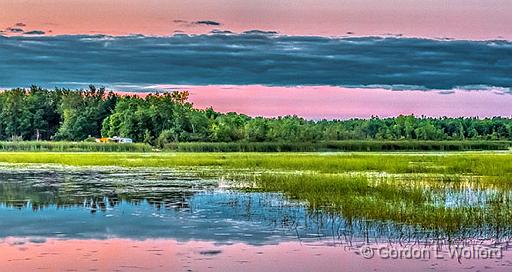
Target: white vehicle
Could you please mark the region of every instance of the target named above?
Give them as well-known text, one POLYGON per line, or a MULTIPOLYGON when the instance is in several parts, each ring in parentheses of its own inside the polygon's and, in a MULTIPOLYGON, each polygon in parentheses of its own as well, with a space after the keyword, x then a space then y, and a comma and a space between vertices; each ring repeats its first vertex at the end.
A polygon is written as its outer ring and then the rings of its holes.
POLYGON ((112 141, 118 143, 133 143, 133 140, 130 138, 124 138, 115 136, 111 138, 112 141))

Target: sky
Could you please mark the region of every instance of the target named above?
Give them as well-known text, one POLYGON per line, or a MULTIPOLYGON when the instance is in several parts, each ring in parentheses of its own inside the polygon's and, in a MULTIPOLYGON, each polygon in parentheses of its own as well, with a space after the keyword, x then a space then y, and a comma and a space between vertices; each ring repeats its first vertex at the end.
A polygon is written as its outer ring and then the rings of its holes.
POLYGON ((512 116, 512 6, 508 0, 281 0, 172 0, 0 0, 0 88, 26 87, 34 84, 49 88, 62 87, 79 88, 93 84, 115 90, 139 92, 185 89, 192 91, 191 100, 199 107, 211 106, 222 111, 237 111, 252 115, 271 116, 293 114, 313 119, 382 116, 405 114, 436 116, 512 116))
POLYGON ((26 30, 40 30, 57 34, 73 34, 96 33, 122 35, 132 34, 167 35, 177 31, 192 33, 204 32, 215 28, 241 32, 253 29, 270 30, 291 35, 309 35, 332 36, 345 35, 350 32, 360 36, 390 34, 411 36, 468 39, 485 39, 512 38, 512 17, 512 6, 508 0, 317 0, 136 0, 0 0, 0 26, 9 27, 21 22, 26 24, 26 30), (220 25, 196 24, 192 22, 205 21, 216 22, 220 25))

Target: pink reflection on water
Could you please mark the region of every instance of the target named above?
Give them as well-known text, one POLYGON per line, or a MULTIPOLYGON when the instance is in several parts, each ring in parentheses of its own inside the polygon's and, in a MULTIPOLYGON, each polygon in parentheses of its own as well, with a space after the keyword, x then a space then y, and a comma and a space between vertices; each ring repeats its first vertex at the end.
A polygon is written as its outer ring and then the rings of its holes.
MULTIPOLYGON (((484 269, 491 271, 510 271, 510 254, 505 251, 501 258, 464 258, 460 261, 451 258, 447 255, 443 258, 411 258, 385 259, 377 253, 369 260, 362 256, 358 247, 326 244, 320 241, 312 243, 286 242, 275 245, 254 246, 240 243, 221 245, 211 242, 199 241, 179 242, 175 240, 138 240, 120 239, 96 240, 69 240, 49 239, 42 241, 32 242, 28 239, 10 237, 0 242, 0 266, 3 271, 32 271, 36 270, 59 271, 136 271, 140 270, 159 271, 353 271, 425 271, 433 269, 437 271, 458 271, 484 269)), ((391 246, 383 244, 371 246, 377 248, 391 246)))

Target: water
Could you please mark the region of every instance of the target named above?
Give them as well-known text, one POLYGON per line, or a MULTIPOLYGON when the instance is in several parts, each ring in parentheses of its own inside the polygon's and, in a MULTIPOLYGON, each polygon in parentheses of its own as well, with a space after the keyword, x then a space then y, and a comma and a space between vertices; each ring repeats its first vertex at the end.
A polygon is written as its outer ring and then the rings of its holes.
MULTIPOLYGON (((373 220, 346 218, 342 215, 308 208, 307 203, 290 199, 280 193, 237 190, 226 185, 222 179, 199 179, 195 173, 171 170, 106 168, 79 168, 51 166, 19 168, 0 167, 0 266, 2 271, 229 271, 237 270, 246 271, 438 271, 470 270, 511 271, 512 258, 509 252, 509 237, 506 227, 496 232, 482 227, 451 233, 398 223, 391 220, 373 220)), ((467 190, 450 192, 440 200, 434 197, 435 205, 456 206, 469 201, 475 205, 484 205, 486 198, 496 193, 492 190, 467 190)))

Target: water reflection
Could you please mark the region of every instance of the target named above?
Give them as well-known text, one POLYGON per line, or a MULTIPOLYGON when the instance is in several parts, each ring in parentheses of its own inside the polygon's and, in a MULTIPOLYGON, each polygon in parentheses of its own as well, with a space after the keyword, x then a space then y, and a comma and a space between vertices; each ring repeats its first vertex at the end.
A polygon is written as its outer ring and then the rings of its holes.
MULTIPOLYGON (((217 267, 236 269, 245 262, 266 260, 270 270, 279 270, 277 265, 272 267, 268 262, 273 258, 279 259, 282 252, 289 253, 290 260, 302 257, 309 259, 302 267, 309 267, 313 264, 331 271, 345 262, 353 264, 368 265, 361 256, 361 248, 369 244, 374 248, 389 246, 404 248, 414 247, 447 252, 454 246, 481 246, 485 248, 499 247, 508 252, 512 228, 507 225, 484 225, 452 231, 402 223, 394 220, 379 220, 344 216, 322 208, 312 209, 310 203, 294 200, 277 192, 247 192, 226 188, 216 179, 205 180, 196 178, 194 173, 154 169, 130 170, 115 168, 74 168, 70 167, 36 168, 27 167, 21 170, 6 168, 0 169, 0 252, 12 254, 9 260, 17 260, 13 247, 21 251, 35 251, 31 256, 49 256, 42 254, 55 246, 60 256, 80 248, 110 246, 117 248, 134 248, 133 254, 141 254, 139 248, 154 247, 151 256, 165 255, 174 258, 182 269, 217 267), (316 257, 341 258, 330 263, 315 261, 316 257), (211 260, 223 255, 224 266, 211 260), (251 254, 233 253, 242 248, 251 254), (233 252, 228 259, 233 262, 226 262, 226 252, 233 252), (258 255, 267 255, 262 260, 258 255)), ((438 207, 451 208, 471 200, 475 207, 482 207, 497 194, 493 189, 477 190, 467 189, 462 190, 448 189, 446 196, 430 195, 430 200, 438 207)), ((155 267, 149 257, 132 266, 121 269, 169 269, 169 263, 158 262, 161 266, 155 267)), ((500 267, 508 267, 510 263, 507 258, 490 261, 500 267)), ((425 270, 435 263, 430 260, 415 260, 427 264, 425 270)), ((138 259, 127 253, 126 260, 138 259)), ((464 260, 465 265, 474 260, 464 260)), ((131 262, 125 261, 121 266, 131 262)))

